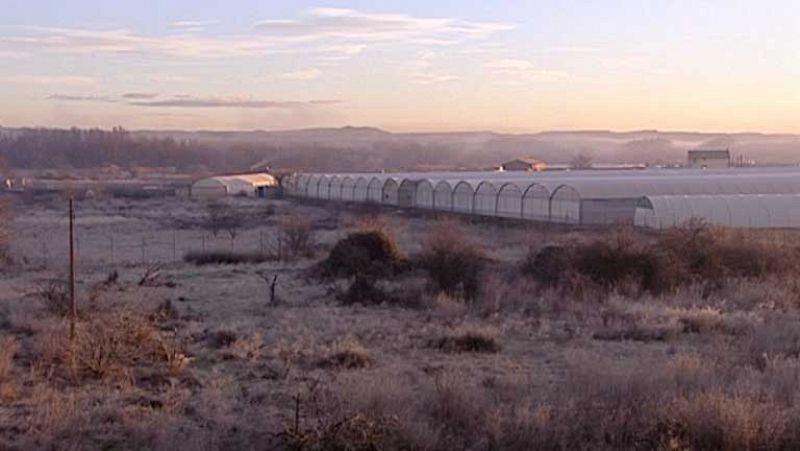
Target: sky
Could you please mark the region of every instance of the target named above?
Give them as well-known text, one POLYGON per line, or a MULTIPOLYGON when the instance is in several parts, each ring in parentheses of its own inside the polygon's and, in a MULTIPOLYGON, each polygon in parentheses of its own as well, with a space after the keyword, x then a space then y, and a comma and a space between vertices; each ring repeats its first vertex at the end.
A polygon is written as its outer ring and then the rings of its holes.
POLYGON ((531 132, 558 129, 745 131, 800 133, 800 3, 795 0, 559 0, 450 0, 366 1, 246 0, 212 1, 0 0, 0 126, 97 127, 123 126, 130 129, 171 129, 264 130, 365 125, 393 131, 471 131, 531 132))

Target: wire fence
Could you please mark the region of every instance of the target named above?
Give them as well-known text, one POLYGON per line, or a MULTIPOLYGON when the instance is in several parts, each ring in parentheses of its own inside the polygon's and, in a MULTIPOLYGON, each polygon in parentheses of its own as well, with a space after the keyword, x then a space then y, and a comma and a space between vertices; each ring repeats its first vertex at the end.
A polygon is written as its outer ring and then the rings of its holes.
MULTIPOLYGON (((174 230, 170 231, 98 233, 92 230, 78 229, 76 233, 76 252, 79 264, 83 266, 127 266, 178 263, 188 252, 257 252, 263 254, 280 254, 280 242, 274 230, 251 230, 241 231, 232 236, 227 233, 214 234, 200 230, 174 230)), ((69 257, 69 245, 66 230, 58 230, 57 233, 39 233, 18 239, 12 247, 12 255, 17 260, 27 264, 45 269, 53 269, 63 266, 69 257)))

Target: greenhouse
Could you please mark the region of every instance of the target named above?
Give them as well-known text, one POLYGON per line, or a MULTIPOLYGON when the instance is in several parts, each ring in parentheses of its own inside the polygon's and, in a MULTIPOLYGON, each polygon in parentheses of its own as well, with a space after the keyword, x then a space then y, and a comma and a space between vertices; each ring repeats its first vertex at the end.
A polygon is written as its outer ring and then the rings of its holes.
POLYGON ((697 218, 707 224, 745 228, 793 228, 800 227, 800 195, 792 194, 769 194, 767 195, 738 195, 646 196, 640 199, 635 211, 634 222, 637 226, 660 229, 679 226, 697 218))
MULTIPOLYGON (((288 195, 351 202, 368 202, 385 205, 524 220, 582 225, 599 225, 620 222, 634 223, 638 207, 643 196, 687 196, 763 196, 800 194, 800 169, 792 167, 773 168, 685 169, 593 170, 556 171, 540 173, 476 172, 337 174, 296 174, 286 177, 284 188, 288 195)), ((716 207, 724 213, 723 207, 716 207)))
POLYGON ((269 174, 265 173, 258 173, 254 174, 244 174, 210 177, 198 180, 191 187, 191 195, 196 198, 219 198, 229 196, 237 196, 262 197, 266 195, 266 190, 270 188, 274 188, 278 186, 278 182, 276 178, 269 174))

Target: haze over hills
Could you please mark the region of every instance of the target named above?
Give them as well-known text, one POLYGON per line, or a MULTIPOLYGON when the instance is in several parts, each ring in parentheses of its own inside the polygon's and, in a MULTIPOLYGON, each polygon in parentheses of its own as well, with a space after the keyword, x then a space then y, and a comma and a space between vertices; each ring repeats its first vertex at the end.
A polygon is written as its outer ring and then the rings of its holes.
MULTIPOLYGON (((552 163, 567 163, 577 154, 591 155, 597 162, 612 163, 642 163, 657 164, 683 162, 689 149, 702 148, 730 148, 733 154, 762 163, 800 163, 800 135, 784 134, 738 133, 664 132, 653 130, 618 132, 603 130, 554 131, 522 134, 499 133, 490 131, 423 133, 394 133, 371 127, 342 127, 276 131, 239 131, 235 132, 191 131, 138 131, 136 135, 194 140, 214 145, 259 144, 283 148, 295 145, 321 147, 361 153, 366 150, 376 152, 369 160, 395 161, 401 165, 446 165, 467 167, 493 165, 502 160, 519 157, 533 157, 552 163), (405 152, 417 153, 418 161, 406 161, 401 154, 405 152)), ((392 168, 391 164, 385 164, 384 168, 392 168)))
POLYGON ((759 164, 792 164, 800 162, 800 135, 747 133, 664 132, 653 130, 618 132, 604 130, 550 131, 522 134, 499 133, 490 131, 429 133, 395 133, 371 127, 341 127, 270 131, 158 131, 150 130, 128 131, 121 129, 105 132, 94 130, 22 129, 0 128, 0 155, 14 167, 66 166, 81 167, 106 164, 128 165, 133 164, 191 167, 201 166, 228 171, 242 170, 259 161, 268 161, 275 169, 345 171, 382 170, 470 169, 492 167, 505 160, 521 157, 537 158, 551 164, 566 164, 578 154, 588 155, 597 163, 630 163, 667 164, 684 162, 688 149, 703 148, 729 148, 735 157, 742 156, 759 164))

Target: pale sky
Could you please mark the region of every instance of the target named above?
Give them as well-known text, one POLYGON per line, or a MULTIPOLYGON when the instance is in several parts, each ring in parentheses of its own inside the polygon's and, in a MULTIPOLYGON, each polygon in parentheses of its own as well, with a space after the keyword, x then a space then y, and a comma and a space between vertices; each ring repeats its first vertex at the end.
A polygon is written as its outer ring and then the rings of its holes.
POLYGON ((800 133, 800 2, 793 0, 582 0, 319 1, 293 0, 163 1, 0 0, 0 126, 109 127, 119 125, 132 129, 278 129, 351 125, 379 127, 394 131, 491 130, 516 132, 567 129, 752 131, 800 133))

